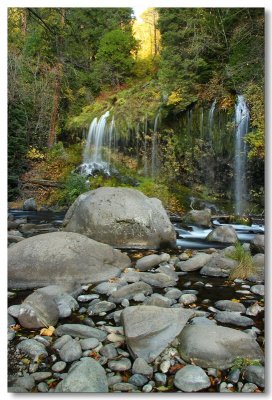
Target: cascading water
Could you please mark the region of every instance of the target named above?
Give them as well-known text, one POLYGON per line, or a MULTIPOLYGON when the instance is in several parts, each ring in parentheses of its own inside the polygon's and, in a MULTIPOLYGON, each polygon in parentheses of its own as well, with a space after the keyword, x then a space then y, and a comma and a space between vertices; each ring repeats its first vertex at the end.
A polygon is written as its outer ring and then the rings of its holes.
POLYGON ((242 95, 238 95, 237 101, 235 109, 235 148, 234 171, 235 200, 235 214, 240 215, 244 212, 246 200, 247 187, 246 182, 246 162, 247 150, 246 146, 245 137, 248 131, 250 118, 248 109, 244 98, 242 95))
POLYGON ((212 132, 214 120, 214 113, 217 100, 215 99, 213 102, 209 111, 208 120, 209 118, 209 137, 212 138, 212 132))
POLYGON ((152 136, 152 143, 151 162, 151 174, 152 178, 156 177, 158 172, 158 131, 158 126, 160 115, 160 111, 158 111, 155 118, 153 131, 152 136))
MULTIPOLYGON (((83 162, 79 168, 81 174, 86 175, 92 175, 94 171, 100 170, 107 174, 110 174, 109 167, 110 166, 109 161, 103 160, 102 151, 103 146, 106 142, 108 130, 106 125, 109 115, 108 111, 102 115, 100 119, 94 118, 89 128, 86 144, 83 153, 83 162)), ((113 135, 114 125, 114 121, 113 119, 109 131, 109 135, 110 137, 108 145, 110 150, 113 135)))

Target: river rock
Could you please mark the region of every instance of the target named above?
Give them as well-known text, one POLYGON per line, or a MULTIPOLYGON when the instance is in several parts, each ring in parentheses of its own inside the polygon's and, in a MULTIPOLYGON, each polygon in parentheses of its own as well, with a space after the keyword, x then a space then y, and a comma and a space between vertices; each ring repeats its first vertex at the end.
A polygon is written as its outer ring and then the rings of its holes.
POLYGON ((197 300, 197 298, 195 294, 191 294, 187 293, 189 294, 182 294, 180 298, 179 297, 179 302, 183 304, 184 305, 188 305, 196 302, 197 300))
POLYGON ((253 285, 250 290, 252 293, 257 294, 260 296, 264 296, 265 294, 265 286, 263 285, 253 285))
POLYGON ((82 339, 89 338, 95 338, 101 341, 105 340, 107 333, 99 329, 80 324, 65 324, 63 325, 59 325, 55 331, 55 335, 60 336, 66 335, 70 335, 73 337, 78 337, 82 339))
POLYGON ((254 321, 250 318, 245 316, 241 316, 240 312, 224 311, 218 311, 215 316, 216 321, 223 323, 246 327, 254 325, 254 321))
POLYGON ((67 282, 75 281, 79 283, 98 283, 120 275, 122 270, 130 265, 130 260, 128 256, 116 250, 105 244, 99 243, 80 234, 69 232, 56 232, 39 235, 27 239, 10 247, 8 251, 8 286, 11 288, 18 288, 23 289, 40 287, 52 284, 61 284, 67 282))
POLYGON ((255 271, 253 275, 249 277, 248 276, 248 280, 254 282, 264 282, 265 274, 265 255, 260 253, 257 253, 259 254, 255 254, 252 258, 252 261, 255 268, 255 271))
POLYGON ((26 328, 33 329, 41 328, 42 327, 55 326, 59 318, 59 314, 58 307, 54 300, 48 296, 37 291, 27 297, 22 304, 19 313, 18 318, 20 325, 26 328))
POLYGON ((111 302, 117 303, 121 303, 123 299, 126 299, 131 300, 135 295, 140 294, 148 295, 152 293, 153 293, 152 287, 146 283, 144 282, 137 282, 125 286, 120 288, 112 293, 108 300, 111 302))
POLYGON ((23 210, 28 211, 37 211, 37 207, 36 202, 34 198, 28 198, 30 199, 26 199, 23 204, 23 210))
POLYGON ((237 357, 263 361, 263 353, 257 342, 249 335, 239 330, 215 325, 189 325, 184 328, 179 336, 179 351, 182 359, 189 363, 193 360, 195 364, 204 368, 213 367, 211 368, 225 369, 230 368, 237 357))
POLYGON ((183 223, 188 224, 192 224, 205 227, 210 227, 211 225, 211 210, 206 208, 207 209, 201 210, 193 210, 188 212, 183 218, 183 223))
POLYGON ((252 254, 263 253, 264 253, 265 245, 265 239, 264 234, 256 234, 252 240, 251 239, 250 246, 250 250, 252 254))
POLYGON ((193 271, 197 270, 201 268, 211 259, 212 255, 204 253, 197 253, 196 255, 186 261, 182 262, 179 262, 177 265, 181 271, 190 272, 188 271, 193 271))
POLYGON ((132 366, 132 373, 135 374, 142 374, 148 377, 151 377, 153 374, 153 369, 146 361, 146 360, 140 357, 138 358, 136 358, 132 366))
POLYGON ((25 354, 34 360, 35 359, 41 356, 45 356, 44 357, 48 356, 48 354, 44 345, 33 339, 25 339, 17 345, 17 349, 21 352, 25 354))
POLYGON ((110 360, 108 363, 108 367, 113 371, 126 371, 130 369, 131 367, 131 361, 127 358, 122 358, 119 360, 110 360))
POLYGON ((102 312, 107 312, 116 308, 116 304, 106 301, 100 301, 100 302, 93 305, 91 304, 89 307, 87 311, 89 315, 97 315, 101 313, 102 312))
POLYGON ((209 233, 206 239, 208 241, 218 242, 223 243, 235 243, 238 241, 238 237, 234 228, 230 226, 218 226, 218 227, 213 230, 213 231, 209 233))
POLYGON ((172 279, 175 281, 178 281, 179 277, 178 273, 175 271, 174 267, 168 264, 166 265, 162 265, 158 268, 157 268, 155 272, 159 272, 163 273, 167 275, 172 279))
POLYGON ((82 349, 80 344, 79 341, 75 340, 76 339, 72 339, 63 346, 61 348, 59 352, 59 355, 62 361, 67 362, 72 362, 78 360, 82 355, 82 349))
POLYGON ((248 382, 255 384, 262 388, 265 386, 265 370, 263 366, 254 365, 250 365, 246 367, 244 373, 244 379, 248 382))
POLYGON ((236 267, 238 264, 238 262, 229 258, 225 257, 224 256, 220 254, 215 254, 210 260, 200 271, 200 274, 203 275, 219 277, 228 277, 232 269, 236 267))
POLYGON ((165 307, 167 308, 171 306, 172 304, 172 300, 157 293, 155 293, 150 296, 151 297, 146 298, 145 302, 143 303, 146 305, 161 307, 165 307))
POLYGON ((93 289, 96 293, 100 294, 104 294, 109 295, 113 292, 119 289, 120 287, 125 286, 128 284, 124 281, 120 279, 118 279, 114 282, 103 282, 99 284, 93 289))
POLYGON ((79 393, 95 393, 108 392, 108 388, 107 377, 104 368, 95 360, 89 357, 86 357, 81 360, 73 364, 70 369, 68 373, 64 378, 57 386, 55 390, 56 392, 79 393))
POLYGON ((165 261, 165 259, 159 255, 155 254, 151 254, 151 255, 146 256, 138 260, 137 261, 135 267, 136 268, 141 271, 147 271, 157 266, 163 261, 165 261))
POLYGON ((231 311, 245 313, 246 309, 246 308, 243 304, 239 302, 235 302, 230 300, 220 300, 214 303, 215 307, 223 311, 231 311))
POLYGON ((143 358, 148 362, 153 361, 181 331, 190 317, 192 317, 194 313, 190 310, 178 308, 165 308, 153 306, 145 306, 136 306, 128 307, 121 313, 121 319, 124 329, 127 345, 130 352, 134 358, 139 357, 143 358))
POLYGON ((69 209, 65 217, 63 224, 66 231, 81 233, 99 242, 106 243, 119 248, 151 248, 155 249, 168 246, 175 246, 176 240, 176 236, 175 231, 164 209, 160 200, 146 197, 143 193, 134 189, 126 188, 103 187, 90 191, 79 196, 69 209))
POLYGON ((158 273, 144 272, 140 272, 140 279, 146 283, 153 286, 161 288, 163 288, 176 285, 176 280, 175 280, 168 275, 164 273, 158 273))
POLYGON ((210 387, 211 383, 209 378, 206 374, 203 369, 198 366, 192 365, 187 365, 181 369, 175 374, 174 383, 176 387, 184 392, 196 392, 204 389, 210 387))

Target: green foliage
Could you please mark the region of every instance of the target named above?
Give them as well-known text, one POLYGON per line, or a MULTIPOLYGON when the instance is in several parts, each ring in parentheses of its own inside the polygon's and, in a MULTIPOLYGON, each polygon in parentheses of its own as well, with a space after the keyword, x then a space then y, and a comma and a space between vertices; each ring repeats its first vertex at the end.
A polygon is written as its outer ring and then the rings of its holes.
POLYGON ((76 199, 79 195, 89 190, 85 177, 77 174, 70 174, 65 180, 63 189, 60 191, 60 195, 58 199, 58 203, 61 205, 66 205, 70 206, 76 199))
POLYGON ((251 365, 258 366, 262 365, 260 361, 258 360, 254 360, 247 358, 237 357, 234 361, 232 366, 231 367, 231 371, 238 370, 236 369, 242 370, 246 368, 246 367, 251 365))
POLYGON ((50 148, 47 152, 47 159, 49 162, 54 160, 58 158, 59 159, 64 159, 64 160, 68 158, 68 155, 65 149, 64 148, 63 143, 60 141, 59 141, 50 148))
POLYGON ((230 253, 228 253, 228 257, 239 262, 238 266, 231 270, 229 277, 229 279, 233 280, 237 278, 246 279, 250 276, 254 274, 256 271, 250 252, 246 251, 240 242, 235 243, 235 249, 230 253))

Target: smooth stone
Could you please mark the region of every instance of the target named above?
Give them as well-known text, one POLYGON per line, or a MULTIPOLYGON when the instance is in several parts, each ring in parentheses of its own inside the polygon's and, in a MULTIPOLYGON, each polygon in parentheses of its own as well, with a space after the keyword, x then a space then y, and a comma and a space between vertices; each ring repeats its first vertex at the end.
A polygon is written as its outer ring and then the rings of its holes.
POLYGON ((261 312, 264 310, 264 307, 262 307, 257 303, 259 302, 255 302, 255 303, 251 305, 251 306, 247 308, 246 313, 246 315, 253 316, 259 315, 257 314, 261 312))
POLYGON ((215 316, 216 321, 218 321, 222 323, 225 323, 245 327, 254 325, 254 321, 250 318, 243 316, 240 315, 240 312, 224 311, 218 311, 215 316))
POLYGON ((263 253, 264 253, 265 245, 265 238, 264 234, 256 234, 250 242, 250 250, 252 254, 263 253))
POLYGON ((14 318, 9 314, 8 315, 8 327, 16 325, 16 322, 14 318))
POLYGON ((147 363, 145 359, 138 357, 140 358, 136 358, 132 366, 132 373, 135 374, 142 374, 148 377, 151 377, 153 374, 153 368, 147 363))
POLYGON ((95 338, 101 341, 105 340, 106 336, 107 336, 106 332, 103 331, 99 329, 80 324, 66 324, 62 325, 59 325, 55 331, 55 335, 60 336, 65 335, 69 335, 73 337, 78 337, 82 339, 89 338, 95 338))
POLYGON ((138 272, 134 270, 128 270, 130 271, 125 270, 121 275, 121 279, 128 283, 135 283, 140 281, 140 277, 139 272, 138 272))
POLYGON ((109 361, 108 363, 108 367, 113 371, 126 371, 130 369, 131 367, 131 361, 127 358, 123 358, 119 360, 118 361, 114 360, 109 361))
POLYGON ((137 282, 125 286, 120 288, 112 293, 109 298, 108 301, 116 303, 121 303, 125 297, 129 301, 130 300, 136 295, 139 294, 149 295, 153 293, 152 287, 146 283, 144 282, 137 282))
POLYGON ((184 392, 196 392, 208 388, 211 384, 210 380, 206 374, 203 369, 198 366, 194 365, 188 365, 181 369, 175 374, 174 383, 176 387, 184 392))
POLYGON ((163 296, 157 293, 155 293, 150 296, 151 297, 146 298, 145 302, 143 303, 146 305, 169 308, 171 306, 172 302, 170 299, 163 296))
POLYGON ((159 366, 161 372, 163 373, 167 373, 171 365, 171 364, 170 360, 166 360, 164 361, 160 364, 160 368, 159 366))
POLYGON ((153 390, 153 386, 152 385, 148 383, 149 384, 144 385, 142 389, 143 392, 148 393, 152 391, 153 390))
POLYGON ((227 311, 231 311, 245 313, 246 309, 246 308, 243 304, 239 302, 235 302, 230 300, 220 300, 215 302, 214 306, 220 310, 227 311))
POLYGON ((204 253, 197 253, 197 254, 186 261, 178 263, 178 267, 179 267, 181 271, 189 272, 198 270, 208 263, 207 262, 211 259, 212 255, 211 255, 204 253))
POLYGON ((112 390, 116 392, 129 392, 137 390, 137 386, 134 385, 130 383, 120 382, 121 383, 116 383, 112 385, 112 390))
POLYGON ((106 301, 100 301, 100 302, 93 305, 90 305, 87 310, 89 316, 90 315, 97 315, 101 313, 102 312, 107 312, 112 310, 116 308, 116 304, 106 301))
POLYGON ((133 300, 136 302, 144 302, 146 300, 146 296, 142 293, 138 293, 140 294, 136 294, 132 299, 133 300))
POLYGON ((142 387, 143 386, 148 382, 148 378, 145 376, 141 374, 133 374, 129 379, 129 381, 128 382, 138 387, 142 387))
POLYGON ((52 375, 52 373, 50 372, 34 372, 36 373, 32 373, 31 375, 34 379, 37 382, 41 382, 45 380, 50 378, 52 375))
POLYGON ((174 268, 169 265, 163 266, 165 265, 163 265, 156 269, 155 273, 163 273, 167 275, 172 279, 175 281, 178 281, 179 277, 178 273, 176 272, 174 268))
POLYGON ((57 339, 56 340, 53 345, 53 348, 57 350, 59 350, 68 342, 72 340, 72 337, 70 335, 64 334, 64 335, 57 339))
POLYGON ((18 387, 20 387, 30 392, 35 385, 35 381, 33 376, 26 373, 22 377, 14 376, 11 378, 11 382, 13 386, 18 387))
POLYGON ((137 260, 136 263, 135 268, 139 270, 140 271, 147 271, 157 266, 163 261, 165 261, 165 257, 155 254, 150 254, 152 255, 149 255, 137 260))
POLYGON ((98 346, 100 342, 95 338, 88 338, 84 339, 81 339, 79 342, 81 346, 82 350, 87 350, 92 349, 98 346))
POLYGON ((167 379, 167 375, 163 373, 157 372, 154 375, 155 381, 159 384, 164 386, 165 384, 166 386, 167 379))
POLYGON ((100 354, 106 357, 110 360, 111 359, 113 359, 118 356, 117 350, 116 350, 115 346, 111 344, 108 344, 104 346, 99 350, 100 354))
POLYGON ((251 383, 245 383, 241 391, 243 393, 251 393, 255 392, 256 388, 257 390, 258 388, 255 384, 251 383))
POLYGON ((166 292, 165 297, 169 298, 170 299, 175 299, 173 300, 179 299, 182 293, 182 291, 176 288, 172 288, 166 292))
POLYGON ((205 266, 200 270, 200 274, 203 275, 219 277, 228 277, 230 273, 238 264, 238 262, 229 258, 225 257, 220 254, 215 254, 205 266))
POLYGON ((214 230, 210 232, 206 238, 207 241, 210 241, 224 243, 231 243, 235 244, 238 240, 238 238, 237 234, 235 230, 232 226, 219 226, 214 229, 214 230))
POLYGON ((211 225, 211 210, 207 208, 203 209, 205 210, 192 210, 187 213, 183 218, 183 223, 188 224, 192 224, 204 227, 210 227, 211 225))
POLYGON ((205 317, 194 317, 190 322, 191 325, 212 325, 216 324, 216 321, 215 320, 211 320, 205 317))
POLYGON ((61 348, 59 352, 59 355, 62 361, 66 362, 70 362, 75 361, 80 359, 82 355, 82 350, 81 346, 79 342, 73 339, 71 340, 63 346, 61 348))
POLYGON ((144 272, 140 272, 140 279, 146 283, 152 286, 163 288, 170 286, 175 286, 177 281, 164 273, 154 273, 144 272))
POLYGON ((41 393, 47 393, 49 390, 48 385, 44 382, 40 382, 37 386, 38 391, 41 393))
POLYGON ((17 345, 17 349, 21 352, 25 354, 34 360, 35 359, 41 356, 41 357, 45 356, 44 357, 48 356, 48 354, 44 345, 33 339, 27 339, 22 341, 17 345))
POLYGON ((124 307, 128 307, 130 304, 128 299, 123 299, 121 303, 122 306, 124 307))
POLYGON ((116 383, 121 383, 122 381, 122 376, 118 374, 111 376, 109 376, 109 373, 107 377, 108 382, 108 386, 110 387, 114 385, 116 383))
POLYGON ((253 285, 250 290, 252 293, 257 294, 261 296, 264 296, 265 294, 265 286, 263 285, 253 285))
POLYGON ((96 293, 100 294, 104 294, 109 295, 113 292, 119 289, 119 288, 127 285, 127 283, 123 281, 119 280, 115 281, 117 282, 103 282, 99 284, 93 289, 96 293))
POLYGON ((187 362, 193 361, 195 364, 204 368, 213 367, 211 368, 225 369, 230 368, 237 357, 242 358, 249 358, 262 361, 264 356, 260 347, 256 341, 249 335, 239 330, 215 325, 200 325, 196 326, 192 325, 187 325, 181 332, 179 336, 179 352, 182 359, 187 362))
POLYGON ((186 261, 190 258, 188 254, 184 253, 183 253, 178 256, 178 257, 180 261, 186 261))
POLYGON ((23 204, 23 210, 28 211, 37 211, 37 207, 36 202, 34 198, 28 198, 30 199, 26 199, 23 204))
POLYGON ((142 305, 142 306, 127 307, 121 314, 121 319, 123 323, 127 346, 130 352, 134 358, 140 357, 145 359, 148 362, 153 361, 175 338, 182 330, 189 318, 193 316, 193 311, 184 309, 164 308, 163 307, 149 306, 142 305))
POLYGON ((57 392, 80 393, 101 393, 108 392, 108 388, 107 377, 104 368, 95 360, 89 357, 86 357, 81 360, 73 364, 69 370, 68 374, 64 378, 57 386, 55 390, 57 392))
POLYGON ((264 388, 265 384, 265 370, 263 366, 252 365, 245 367, 244 375, 244 379, 248 382, 255 384, 262 388, 264 388))
POLYGON ((19 305, 13 305, 8 307, 8 314, 9 314, 13 317, 18 319, 19 313, 20 313, 21 305, 22 304, 17 304, 19 305))
POLYGON ((59 361, 54 364, 53 365, 51 368, 53 372, 61 372, 65 369, 67 364, 65 364, 67 363, 63 361, 59 361))
POLYGON ((82 302, 88 302, 92 300, 100 298, 98 294, 85 294, 87 295, 82 295, 78 296, 77 301, 82 302))
POLYGON ((196 302, 197 301, 197 297, 193 294, 182 294, 179 299, 179 302, 183 304, 184 305, 188 305, 196 302))
POLYGON ((141 249, 145 248, 154 249, 169 246, 170 248, 176 244, 176 233, 165 210, 162 205, 161 201, 155 198, 149 198, 139 191, 131 188, 101 187, 95 190, 92 190, 80 195, 71 206, 68 211, 63 222, 64 230, 72 232, 79 232, 99 242, 107 243, 116 248, 141 249))
POLYGON ((232 371, 231 370, 227 377, 227 380, 232 383, 235 384, 239 381, 241 371, 240 369, 236 369, 232 371))

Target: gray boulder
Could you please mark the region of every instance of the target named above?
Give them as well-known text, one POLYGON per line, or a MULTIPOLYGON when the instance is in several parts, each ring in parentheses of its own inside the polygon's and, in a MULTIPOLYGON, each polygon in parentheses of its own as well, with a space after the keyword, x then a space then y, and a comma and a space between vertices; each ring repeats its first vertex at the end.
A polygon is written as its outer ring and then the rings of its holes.
POLYGON ((234 228, 230 226, 219 226, 207 235, 206 241, 210 241, 224 243, 235 243, 238 241, 238 237, 234 228))
POLYGON ((200 274, 209 276, 228 277, 232 269, 236 267, 238 264, 238 262, 229 258, 223 256, 223 255, 219 254, 215 254, 205 266, 200 270, 200 274))
POLYGON ((129 350, 134 358, 139 357, 144 359, 148 362, 152 362, 182 330, 189 318, 190 318, 194 315, 193 311, 180 308, 165 308, 153 306, 145 306, 136 306, 128 307, 121 313, 121 320, 123 325, 126 338, 126 342, 129 350))
POLYGON ((174 383, 176 387, 184 392, 196 392, 204 389, 210 387, 211 383, 209 378, 206 374, 203 369, 198 366, 192 365, 187 365, 181 369, 175 374, 174 383))
POLYGON ((176 240, 176 236, 175 231, 164 209, 160 200, 153 198, 149 198, 135 189, 125 188, 103 187, 80 195, 68 210, 63 223, 66 231, 76 232, 103 243, 106 243, 119 248, 151 248, 155 249, 168 246, 175 246, 176 240))
POLYGON ((263 253, 264 253, 265 245, 265 238, 264 234, 256 234, 252 240, 251 239, 250 246, 250 250, 252 254, 263 253))
POLYGON ((192 224, 205 227, 210 227, 211 225, 211 210, 207 208, 203 210, 193 210, 188 212, 183 218, 183 223, 188 224, 192 224))
POLYGON ((47 286, 51 284, 63 284, 71 282, 86 283, 96 283, 110 279, 119 276, 124 269, 130 265, 130 260, 128 256, 114 249, 109 246, 95 241, 77 233, 67 232, 56 232, 39 235, 25 240, 10 247, 8 251, 8 286, 11 288, 18 288, 23 289, 47 286))
POLYGON ((227 311, 218 311, 215 316, 216 321, 237 326, 241 326, 246 327, 254 325, 254 321, 250 318, 245 316, 241 316, 239 312, 227 311))
POLYGON ((197 253, 196 255, 186 261, 178 263, 178 267, 179 267, 181 271, 186 271, 184 272, 190 271, 194 271, 199 269, 203 267, 211 259, 212 255, 204 253, 197 253))
POLYGON ((243 304, 239 302, 235 302, 230 300, 220 300, 216 302, 215 302, 214 306, 220 310, 225 311, 231 311, 245 313, 246 309, 246 308, 243 304))
POLYGON ((26 199, 23 204, 23 210, 28 211, 37 211, 37 207, 36 202, 34 198, 28 198, 30 199, 26 199))
POLYGON ((187 362, 193 361, 195 364, 204 368, 210 368, 226 369, 232 366, 234 360, 238 357, 263 361, 264 358, 263 353, 257 342, 249 335, 239 330, 215 325, 189 325, 184 328, 179 336, 179 351, 182 358, 187 362))
POLYGON ((44 357, 48 356, 48 354, 43 344, 39 342, 34 339, 25 339, 17 345, 17 350, 25 354, 34 360, 41 356, 45 356, 44 357))
POLYGON ((55 390, 56 392, 77 393, 95 393, 108 392, 108 388, 107 377, 104 369, 98 362, 93 359, 89 357, 86 357, 81 360, 73 364, 68 373, 64 378, 57 386, 55 390))

